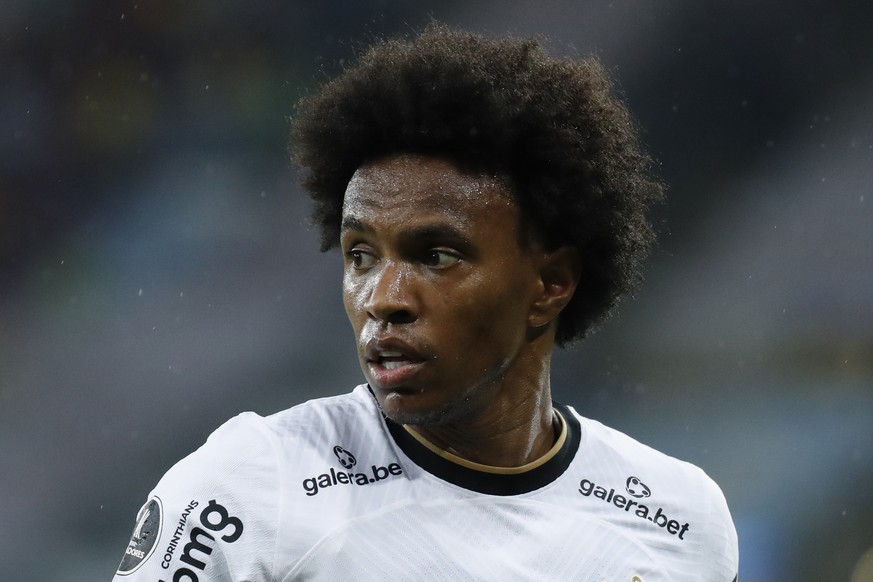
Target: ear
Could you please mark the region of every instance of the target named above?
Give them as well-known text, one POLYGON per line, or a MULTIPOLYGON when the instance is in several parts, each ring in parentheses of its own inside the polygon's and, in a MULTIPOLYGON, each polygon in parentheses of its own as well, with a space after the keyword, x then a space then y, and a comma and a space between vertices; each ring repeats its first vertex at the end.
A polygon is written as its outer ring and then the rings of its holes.
POLYGON ((533 304, 528 320, 529 325, 534 328, 540 328, 547 325, 556 319, 560 313, 571 300, 579 282, 581 270, 581 257, 577 247, 566 245, 543 255, 539 268, 541 286, 533 304))

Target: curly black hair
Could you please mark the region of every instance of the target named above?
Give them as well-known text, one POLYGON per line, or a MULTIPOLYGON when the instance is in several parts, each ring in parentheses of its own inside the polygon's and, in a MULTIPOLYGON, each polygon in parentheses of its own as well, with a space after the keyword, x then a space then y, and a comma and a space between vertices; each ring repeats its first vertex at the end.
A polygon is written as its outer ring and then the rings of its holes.
POLYGON ((537 39, 500 38, 494 40, 434 23, 412 40, 379 40, 353 66, 298 103, 291 135, 292 158, 303 169, 302 182, 314 201, 313 219, 321 228, 323 251, 338 245, 344 192, 351 177, 362 164, 399 152, 447 157, 465 168, 508 175, 522 215, 551 248, 570 244, 578 248, 583 262, 579 288, 559 318, 555 341, 562 346, 583 336, 609 315, 622 295, 631 291, 641 278, 641 264, 654 241, 654 232, 645 214, 651 204, 663 197, 664 186, 654 173, 651 158, 643 152, 627 108, 615 97, 609 77, 595 57, 574 60, 549 57, 537 39))

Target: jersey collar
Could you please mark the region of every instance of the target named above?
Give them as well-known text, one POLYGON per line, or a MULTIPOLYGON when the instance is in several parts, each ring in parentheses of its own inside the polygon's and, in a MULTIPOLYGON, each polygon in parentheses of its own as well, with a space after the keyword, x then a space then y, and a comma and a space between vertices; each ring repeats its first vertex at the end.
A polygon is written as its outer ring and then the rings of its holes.
POLYGON ((396 444, 415 464, 438 478, 469 490, 485 494, 506 496, 524 494, 541 488, 556 480, 569 466, 579 448, 581 428, 578 421, 573 413, 566 406, 553 402, 553 406, 558 412, 563 421, 566 434, 558 449, 542 464, 533 463, 533 468, 520 472, 511 470, 506 472, 484 470, 475 468, 473 464, 455 462, 433 450, 401 425, 382 415, 387 428, 396 444))

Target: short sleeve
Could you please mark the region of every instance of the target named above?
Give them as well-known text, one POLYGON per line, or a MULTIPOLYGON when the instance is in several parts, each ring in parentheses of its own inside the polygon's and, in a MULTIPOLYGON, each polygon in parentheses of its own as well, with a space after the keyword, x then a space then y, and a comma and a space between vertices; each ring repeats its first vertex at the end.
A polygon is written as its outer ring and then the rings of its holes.
POLYGON ((738 552, 738 538, 735 526, 724 495, 718 485, 708 477, 704 477, 709 485, 708 521, 709 525, 702 565, 713 572, 713 582, 737 582, 739 557, 738 552))
POLYGON ((257 582, 271 580, 280 509, 277 496, 280 474, 275 438, 264 427, 264 419, 253 413, 244 413, 230 420, 212 434, 202 447, 176 464, 166 473, 137 514, 133 532, 113 581, 118 582, 167 582, 171 580, 190 582, 257 582))

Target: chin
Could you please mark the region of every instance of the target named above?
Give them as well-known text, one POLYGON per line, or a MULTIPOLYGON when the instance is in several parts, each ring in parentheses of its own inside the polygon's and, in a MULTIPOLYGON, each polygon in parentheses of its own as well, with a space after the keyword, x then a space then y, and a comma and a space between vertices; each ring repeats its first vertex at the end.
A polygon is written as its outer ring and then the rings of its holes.
POLYGON ((410 394, 391 392, 379 401, 384 414, 393 421, 400 424, 407 424, 417 426, 436 426, 456 423, 468 415, 471 411, 468 400, 461 396, 454 400, 432 403, 415 401, 420 399, 420 393, 410 394))

